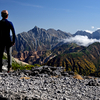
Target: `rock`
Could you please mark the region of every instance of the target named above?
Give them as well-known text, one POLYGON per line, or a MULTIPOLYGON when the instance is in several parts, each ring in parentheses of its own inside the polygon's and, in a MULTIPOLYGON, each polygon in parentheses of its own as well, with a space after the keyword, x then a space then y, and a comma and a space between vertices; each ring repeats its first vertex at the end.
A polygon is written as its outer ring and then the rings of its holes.
POLYGON ((9 100, 7 98, 1 97, 0 96, 0 100, 9 100))
POLYGON ((70 75, 75 75, 73 71, 68 71, 66 72, 70 75))
POLYGON ((66 72, 61 72, 62 77, 63 76, 65 76, 69 77, 69 74, 66 72))
POLYGON ((92 80, 88 82, 89 83, 85 85, 94 86, 100 86, 100 82, 99 84, 96 79, 92 79, 92 80))
POLYGON ((60 70, 55 70, 57 71, 54 71, 52 75, 55 76, 61 76, 61 72, 58 71, 60 70))
POLYGON ((34 76, 39 75, 39 71, 33 71, 31 75, 34 76))
POLYGON ((88 76, 84 76, 84 79, 92 79, 94 77, 88 76))
POLYGON ((57 70, 57 67, 54 67, 50 66, 50 69, 53 71, 57 70))
POLYGON ((77 74, 78 75, 76 75, 72 77, 80 80, 83 80, 82 76, 81 76, 77 74))
POLYGON ((30 79, 30 77, 22 77, 19 79, 30 79))

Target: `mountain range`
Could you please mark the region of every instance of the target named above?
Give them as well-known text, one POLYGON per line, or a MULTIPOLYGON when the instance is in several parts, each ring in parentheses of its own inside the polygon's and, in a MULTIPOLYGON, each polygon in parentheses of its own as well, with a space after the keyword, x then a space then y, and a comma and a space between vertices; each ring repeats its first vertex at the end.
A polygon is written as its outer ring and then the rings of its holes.
POLYGON ((94 32, 91 34, 85 31, 78 31, 74 34, 64 32, 60 30, 58 30, 50 29, 46 30, 42 28, 38 28, 36 25, 35 27, 27 32, 23 32, 19 34, 16 35, 16 43, 14 47, 13 46, 13 50, 15 50, 19 52, 22 51, 32 51, 47 50, 52 49, 54 47, 60 42, 60 39, 65 39, 71 37, 73 37, 77 35, 86 36, 90 39, 90 38, 95 39, 100 39, 100 30, 98 30, 94 32))
POLYGON ((85 31, 78 31, 74 34, 69 33, 61 31, 62 30, 58 30, 50 29, 46 30, 42 28, 38 28, 36 25, 35 27, 27 32, 23 32, 19 34, 16 35, 16 43, 14 47, 13 46, 13 50, 18 51, 16 52, 29 51, 38 51, 45 50, 49 50, 53 48, 59 43, 60 43, 61 38, 62 39, 65 39, 71 37, 75 37, 76 35, 87 36, 90 40, 91 38, 94 39, 100 39, 100 29, 96 31, 91 34, 85 31))
POLYGON ((69 37, 73 36, 69 33, 64 32, 60 30, 57 30, 57 31, 53 29, 50 29, 46 30, 41 28, 41 29, 36 26, 31 30, 30 30, 27 32, 23 32, 17 35, 16 36, 16 43, 14 47, 13 46, 13 50, 15 50, 19 52, 22 51, 33 51, 46 50, 50 49, 56 45, 59 41, 57 40, 69 37))
POLYGON ((97 30, 91 34, 91 33, 84 31, 78 31, 74 34, 72 35, 74 36, 78 35, 87 36, 90 40, 91 38, 94 39, 100 39, 100 29, 98 30, 97 30))
POLYGON ((89 47, 80 46, 74 43, 64 43, 60 40, 64 39, 77 36, 77 35, 86 36, 90 39, 96 39, 98 40, 100 36, 100 30, 98 30, 94 32, 91 34, 85 31, 78 31, 74 34, 64 32, 60 30, 49 29, 47 30, 40 28, 39 29, 36 25, 35 27, 27 32, 23 32, 17 35, 16 36, 16 43, 14 47, 13 48, 13 53, 12 53, 14 57, 20 59, 18 60, 24 61, 30 64, 44 64, 52 66, 61 66, 65 67, 66 72, 67 71, 71 71, 71 70, 83 75, 89 75, 90 73, 94 73, 100 69, 99 67, 100 63, 99 64, 100 60, 100 43, 94 43, 88 46, 89 47))

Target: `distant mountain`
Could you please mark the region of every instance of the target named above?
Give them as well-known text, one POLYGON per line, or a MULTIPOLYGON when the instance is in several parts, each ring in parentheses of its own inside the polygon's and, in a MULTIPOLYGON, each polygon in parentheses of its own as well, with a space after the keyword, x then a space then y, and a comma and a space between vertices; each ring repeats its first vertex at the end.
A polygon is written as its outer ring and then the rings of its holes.
POLYGON ((69 46, 65 44, 57 48, 54 49, 56 50, 52 50, 57 54, 56 52, 58 52, 58 55, 54 57, 54 58, 50 60, 46 63, 44 64, 51 66, 61 66, 65 67, 66 71, 73 71, 83 75, 89 75, 90 73, 94 73, 96 71, 100 69, 99 65, 100 67, 100 43, 96 42, 97 43, 94 43, 87 47, 80 46, 74 45, 76 44, 72 45, 74 44, 69 45, 69 46), (64 46, 65 45, 67 46, 64 46))
POLYGON ((17 35, 16 38, 16 43, 14 47, 13 48, 13 52, 14 50, 18 52, 23 51, 34 51, 47 50, 52 49, 59 41, 57 40, 67 38, 73 36, 69 33, 67 33, 60 30, 49 29, 47 30, 40 28, 39 29, 36 25, 33 29, 28 31, 29 32, 24 32, 17 35))
POLYGON ((91 38, 91 34, 89 32, 83 31, 78 31, 74 34, 73 35, 73 36, 80 35, 84 36, 88 36, 88 38, 91 38))
POLYGON ((98 39, 100 39, 100 29, 96 31, 91 34, 91 38, 98 39))
POLYGON ((96 31, 91 34, 91 33, 84 31, 78 31, 74 34, 72 35, 74 36, 78 35, 87 36, 89 38, 96 39, 100 39, 100 29, 96 31))

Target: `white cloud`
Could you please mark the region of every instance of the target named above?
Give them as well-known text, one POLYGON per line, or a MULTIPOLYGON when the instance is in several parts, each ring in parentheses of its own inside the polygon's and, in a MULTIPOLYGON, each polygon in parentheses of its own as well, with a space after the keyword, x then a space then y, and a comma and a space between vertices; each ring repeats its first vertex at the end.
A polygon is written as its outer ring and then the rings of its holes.
POLYGON ((96 42, 100 42, 100 38, 99 40, 95 39, 90 39, 86 36, 76 35, 75 37, 71 37, 66 39, 63 39, 64 44, 65 43, 70 42, 71 43, 75 43, 81 46, 88 46, 93 43, 96 42))
POLYGON ((85 31, 92 34, 92 31, 86 30, 85 31))
POLYGON ((94 29, 94 26, 91 26, 92 29, 94 29))

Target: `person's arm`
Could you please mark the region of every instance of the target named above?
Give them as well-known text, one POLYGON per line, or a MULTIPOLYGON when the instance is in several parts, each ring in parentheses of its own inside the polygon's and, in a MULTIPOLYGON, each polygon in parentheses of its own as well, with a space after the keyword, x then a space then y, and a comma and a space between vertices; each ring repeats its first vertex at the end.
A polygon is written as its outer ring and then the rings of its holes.
POLYGON ((12 45, 16 44, 15 43, 15 30, 13 24, 11 22, 11 26, 12 36, 12 45))

